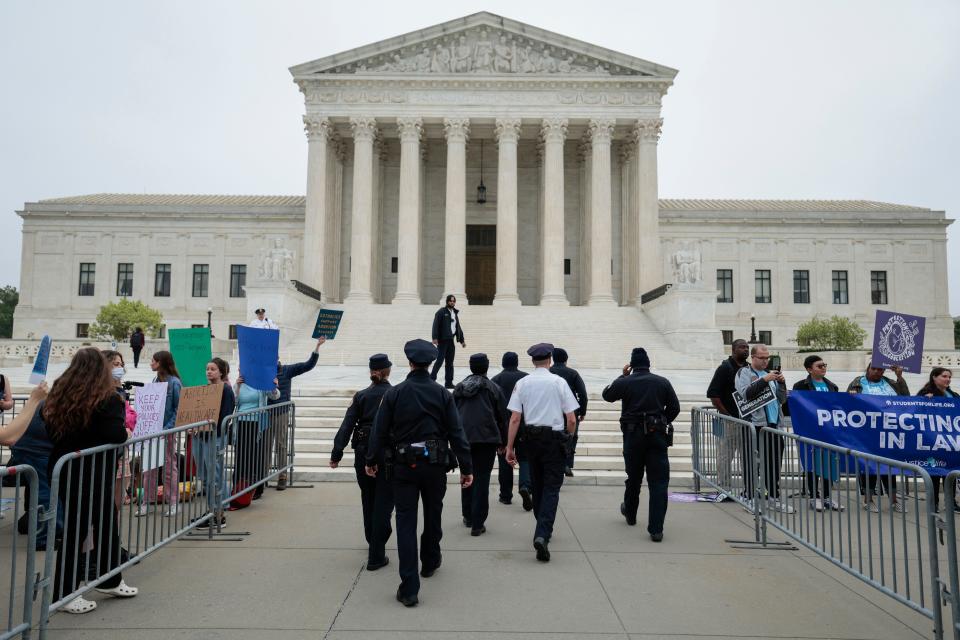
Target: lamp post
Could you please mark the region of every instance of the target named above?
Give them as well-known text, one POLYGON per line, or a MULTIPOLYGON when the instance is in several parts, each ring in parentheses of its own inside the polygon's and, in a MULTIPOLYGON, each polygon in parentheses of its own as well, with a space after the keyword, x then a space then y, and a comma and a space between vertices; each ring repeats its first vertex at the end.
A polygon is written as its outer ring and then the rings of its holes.
POLYGON ((212 307, 208 307, 207 313, 208 319, 207 325, 208 329, 210 329, 212 334, 212 325, 211 327, 212 321, 212 307))
POLYGON ((750 339, 749 341, 751 345, 757 342, 756 332, 755 327, 755 315, 751 314, 751 325, 750 339))

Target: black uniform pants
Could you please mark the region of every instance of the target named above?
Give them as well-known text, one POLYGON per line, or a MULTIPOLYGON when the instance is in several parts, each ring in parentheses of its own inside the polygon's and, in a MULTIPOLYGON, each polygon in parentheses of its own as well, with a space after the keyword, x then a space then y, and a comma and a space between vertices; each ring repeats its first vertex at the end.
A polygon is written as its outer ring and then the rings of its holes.
POLYGON ((142 347, 134 347, 132 348, 134 360, 134 367, 137 368, 139 363, 141 351, 142 351, 142 347))
POLYGON ((437 344, 438 356, 431 373, 431 379, 437 380, 437 375, 441 365, 445 365, 445 386, 449 387, 453 386, 454 371, 455 339, 440 339, 437 344))
POLYGON ((513 467, 506 461, 505 454, 497 454, 498 466, 499 495, 500 499, 508 502, 512 500, 513 495, 514 473, 513 467))
POLYGON ((566 455, 564 441, 555 435, 549 433, 536 438, 524 439, 523 445, 528 457, 530 468, 533 508, 537 523, 534 537, 541 537, 548 541, 551 537, 559 501, 559 495, 564 477, 564 467, 566 455))
POLYGON ((574 469, 574 461, 578 437, 580 418, 577 416, 575 430, 567 449, 565 464, 567 468, 574 469))
POLYGON ((419 464, 414 467, 398 464, 394 468, 393 477, 399 568, 401 583, 399 591, 402 596, 414 596, 418 594, 420 586, 417 557, 418 504, 422 499, 424 514, 424 529, 420 542, 420 560, 423 566, 428 569, 438 566, 441 560, 440 543, 442 536, 441 520, 443 500, 446 490, 446 468, 440 465, 419 464))
POLYGON ((666 435, 659 431, 647 434, 640 430, 623 433, 623 452, 626 474, 624 500, 627 517, 635 518, 639 507, 639 496, 645 472, 650 494, 649 502, 647 531, 652 534, 662 533, 668 503, 669 465, 666 435))
POLYGON ((470 522, 473 528, 479 528, 484 525, 489 511, 489 488, 493 465, 496 455, 497 443, 475 443, 470 446, 473 465, 474 480, 470 487, 461 490, 461 502, 463 518, 470 522))
POLYGON ((385 556, 385 546, 392 533, 391 518, 394 507, 392 483, 385 479, 385 470, 383 464, 379 465, 378 473, 375 478, 365 475, 365 449, 359 448, 355 450, 355 460, 354 464, 358 485, 360 489, 365 538, 368 544, 368 564, 381 564, 385 556))
MULTIPOLYGON (((782 458, 785 447, 784 439, 771 433, 761 434, 762 427, 754 425, 757 437, 757 447, 766 447, 763 453, 766 462, 762 474, 768 497, 780 499, 780 483, 782 458)), ((744 484, 748 499, 753 500, 755 496, 755 484, 756 470, 759 464, 749 444, 745 444, 741 451, 741 463, 744 470, 744 484)), ((772 428, 778 428, 777 424, 768 424, 772 428)))

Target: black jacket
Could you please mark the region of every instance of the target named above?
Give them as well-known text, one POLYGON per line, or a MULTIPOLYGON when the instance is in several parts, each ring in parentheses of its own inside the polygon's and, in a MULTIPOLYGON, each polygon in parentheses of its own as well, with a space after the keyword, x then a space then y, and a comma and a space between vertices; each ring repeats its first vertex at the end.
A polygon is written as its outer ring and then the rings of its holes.
POLYGON ((308 372, 314 368, 318 361, 318 354, 315 350, 305 362, 286 365, 278 365, 277 376, 277 387, 280 392, 280 397, 275 401, 267 399, 269 405, 290 401, 291 397, 292 378, 308 372))
POLYGON ((425 369, 415 369, 410 372, 405 381, 389 389, 384 395, 372 429, 366 459, 368 465, 375 464, 379 455, 388 448, 434 439, 447 441, 457 459, 463 474, 472 474, 472 461, 469 448, 452 395, 445 389, 430 378, 429 372, 425 369))
POLYGON ((452 392, 466 437, 470 444, 481 444, 479 443, 505 445, 507 441, 506 401, 500 387, 483 375, 473 374, 464 379, 452 392))
POLYGON ((135 350, 144 348, 145 342, 145 335, 141 332, 134 332, 131 336, 130 340, 130 344, 131 348, 135 350))
POLYGON ((576 414, 577 418, 580 419, 586 414, 588 399, 587 393, 584 382, 577 370, 569 367, 564 363, 557 363, 550 367, 549 371, 554 374, 564 379, 567 383, 578 402, 580 407, 576 414))
POLYGON ((337 433, 334 439, 334 444, 331 454, 331 461, 338 462, 342 459, 344 450, 349 442, 354 449, 358 449, 356 436, 351 439, 351 435, 355 435, 355 429, 366 428, 371 428, 375 420, 382 398, 391 387, 390 383, 385 380, 378 383, 372 383, 366 388, 355 393, 337 433))
MULTIPOLYGON (((808 375, 807 377, 795 383, 792 388, 792 391, 816 391, 812 381, 811 376, 808 375)), ((828 387, 829 392, 838 392, 839 390, 837 385, 825 377, 824 380, 828 387)), ((784 402, 782 406, 784 416, 790 416, 789 402, 784 402)))
POLYGON ((459 311, 455 307, 453 310, 456 321, 456 335, 451 334, 450 325, 450 319, 447 306, 442 306, 435 314, 432 327, 432 340, 448 340, 453 339, 462 344, 465 340, 461 324, 459 321, 459 311))
POLYGON ((636 369, 629 375, 619 377, 603 390, 602 397, 608 402, 622 401, 620 423, 624 425, 639 421, 641 414, 651 414, 660 413, 667 423, 672 423, 680 413, 680 403, 670 382, 665 378, 652 373, 647 369, 636 369))
MULTIPOLYGON (((490 380, 500 388, 508 405, 516 384, 519 380, 528 375, 526 372, 521 371, 514 367, 504 369, 490 380)), ((510 411, 505 407, 505 416, 509 424, 510 411)), ((521 416, 521 425, 523 424, 523 420, 521 416)))
POLYGON ((741 366, 731 355, 719 365, 716 370, 707 390, 706 395, 708 399, 716 398, 720 399, 728 414, 735 417, 739 416, 739 411, 732 395, 736 389, 735 384, 736 376, 741 366))

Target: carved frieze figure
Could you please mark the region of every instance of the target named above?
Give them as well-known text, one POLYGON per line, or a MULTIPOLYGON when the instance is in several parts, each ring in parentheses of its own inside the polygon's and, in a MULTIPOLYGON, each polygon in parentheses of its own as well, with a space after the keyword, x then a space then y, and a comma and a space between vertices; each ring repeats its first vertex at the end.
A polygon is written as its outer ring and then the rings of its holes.
POLYGON ((671 260, 674 271, 674 276, 677 284, 689 288, 700 285, 702 281, 701 274, 701 253, 698 245, 693 245, 688 242, 682 242, 678 250, 673 255, 671 260))
POLYGON ((430 71, 432 63, 432 57, 428 47, 424 46, 421 52, 415 57, 415 66, 417 71, 425 73, 430 71))
POLYGON ((453 49, 453 53, 452 68, 455 73, 466 73, 470 71, 473 52, 468 43, 466 36, 461 35, 457 44, 453 49))
POLYGON ((497 44, 494 48, 494 71, 497 73, 510 73, 514 71, 515 53, 514 46, 508 43, 505 35, 501 35, 497 44))
POLYGON ((551 55, 552 48, 548 47, 543 53, 541 60, 541 70, 546 73, 556 73, 558 70, 558 64, 556 59, 551 55))
POLYGON ((520 72, 527 73, 535 73, 541 70, 539 53, 530 46, 528 45, 524 49, 518 66, 520 72))
POLYGON ((474 71, 485 72, 489 72, 493 71, 493 66, 494 52, 492 43, 490 42, 486 31, 484 30, 481 35, 476 44, 474 56, 474 71))
POLYGON ((258 275, 261 280, 276 281, 285 281, 292 277, 295 256, 294 252, 284 247, 282 239, 276 238, 272 248, 263 248, 260 252, 258 275))
POLYGON ((451 69, 450 63, 451 61, 451 55, 449 50, 440 44, 437 43, 431 63, 431 71, 435 73, 450 73, 451 69))

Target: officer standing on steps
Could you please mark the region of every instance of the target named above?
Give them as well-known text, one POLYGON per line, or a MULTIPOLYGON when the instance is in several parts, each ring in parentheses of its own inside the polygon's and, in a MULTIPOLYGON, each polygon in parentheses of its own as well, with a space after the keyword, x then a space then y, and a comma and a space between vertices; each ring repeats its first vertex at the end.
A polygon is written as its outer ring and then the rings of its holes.
POLYGON ((635 525, 643 476, 647 472, 650 495, 647 531, 655 543, 663 540, 663 526, 667 508, 667 493, 669 481, 668 447, 672 446, 673 434, 672 422, 679 414, 681 408, 676 394, 669 380, 650 372, 650 360, 644 348, 633 348, 630 363, 623 368, 623 374, 603 390, 602 397, 608 402, 622 401, 620 422, 623 435, 623 453, 627 475, 624 499, 619 508, 629 526, 635 525))
POLYGON ((529 348, 527 352, 532 358, 535 369, 533 373, 517 381, 508 404, 511 414, 506 456, 511 465, 516 464, 515 444, 518 432, 529 461, 533 494, 533 506, 536 522, 534 542, 537 560, 547 563, 550 559, 549 546, 563 481, 566 446, 576 427, 575 411, 580 407, 565 380, 549 372, 554 345, 547 343, 539 343, 529 348), (520 432, 521 418, 525 423, 520 432))
POLYGON ((379 455, 383 452, 385 471, 392 479, 396 512, 397 541, 401 582, 396 595, 397 600, 409 608, 417 604, 420 582, 417 572, 417 541, 418 503, 422 498, 424 513, 424 528, 420 558, 422 562, 420 576, 431 577, 443 562, 440 550, 442 503, 446 488, 446 473, 459 463, 461 470, 461 487, 468 488, 473 480, 470 450, 451 394, 430 378, 428 367, 437 356, 437 349, 429 342, 417 339, 406 343, 403 349, 411 367, 406 380, 385 392, 374 423, 366 456, 366 473, 374 477, 379 470, 379 455))

